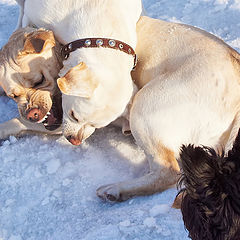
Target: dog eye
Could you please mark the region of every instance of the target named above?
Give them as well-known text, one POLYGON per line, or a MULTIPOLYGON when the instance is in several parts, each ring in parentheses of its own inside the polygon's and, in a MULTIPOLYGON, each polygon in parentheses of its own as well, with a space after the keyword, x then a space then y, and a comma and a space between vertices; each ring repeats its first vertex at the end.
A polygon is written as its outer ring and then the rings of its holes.
POLYGON ((70 114, 71 118, 75 121, 78 122, 78 120, 75 116, 73 111, 71 111, 70 114))
POLYGON ((45 80, 45 78, 43 74, 41 80, 34 84, 33 88, 39 87, 41 85, 41 83, 42 85, 45 80))

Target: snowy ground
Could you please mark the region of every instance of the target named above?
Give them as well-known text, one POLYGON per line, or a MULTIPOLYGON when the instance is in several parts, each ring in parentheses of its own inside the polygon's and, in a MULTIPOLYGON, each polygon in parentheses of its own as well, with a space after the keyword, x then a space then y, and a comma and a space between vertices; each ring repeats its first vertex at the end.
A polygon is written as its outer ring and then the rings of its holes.
MULTIPOLYGON (((176 189, 171 189, 163 193, 145 197, 139 197, 122 203, 114 204, 104 203, 95 196, 95 189, 101 185, 135 177, 146 171, 144 153, 134 143, 132 137, 124 137, 119 130, 111 127, 97 131, 86 143, 79 147, 73 147, 61 138, 54 139, 46 136, 29 136, 19 139, 12 137, 0 146, 0 240, 7 240, 149 240, 183 240, 188 239, 187 232, 184 228, 180 211, 170 208, 176 193, 176 189)), ((233 47, 240 50, 240 0, 144 0, 145 8, 150 16, 170 21, 181 22, 200 27, 220 37, 233 47)), ((0 0, 0 47, 5 43, 17 24, 18 8, 13 0, 0 0)), ((1 96, 0 101, 0 122, 3 122, 17 115, 16 105, 9 98, 1 96)))

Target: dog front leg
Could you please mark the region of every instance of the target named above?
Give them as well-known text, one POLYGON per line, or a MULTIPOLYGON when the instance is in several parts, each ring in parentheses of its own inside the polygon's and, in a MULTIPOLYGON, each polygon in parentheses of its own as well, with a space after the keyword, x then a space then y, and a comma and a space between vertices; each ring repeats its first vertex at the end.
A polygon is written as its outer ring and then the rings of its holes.
POLYGON ((17 136, 22 132, 26 130, 27 130, 26 124, 25 126, 17 117, 6 122, 0 124, 0 139, 2 140, 7 139, 9 136, 14 135, 12 136, 17 136))
POLYGON ((20 118, 14 118, 6 122, 0 124, 0 139, 2 140, 6 139, 10 136, 18 136, 22 135, 27 132, 48 132, 44 127, 39 124, 27 122, 20 118))
POLYGON ((27 133, 33 133, 31 134, 37 133, 41 133, 53 135, 58 135, 62 134, 62 128, 61 126, 57 129, 53 131, 49 131, 45 129, 45 127, 41 124, 27 122, 20 118, 15 118, 0 124, 0 139, 2 140, 6 139, 10 136, 18 136, 23 135, 27 133))

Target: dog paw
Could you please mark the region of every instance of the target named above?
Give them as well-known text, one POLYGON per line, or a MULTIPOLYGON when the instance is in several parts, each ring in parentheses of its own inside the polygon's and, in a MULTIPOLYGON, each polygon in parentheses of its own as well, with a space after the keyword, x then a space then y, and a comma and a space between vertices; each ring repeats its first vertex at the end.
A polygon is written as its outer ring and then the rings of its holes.
POLYGON ((121 197, 119 186, 116 184, 110 184, 108 185, 102 186, 99 188, 98 188, 96 192, 98 197, 105 201, 112 202, 123 201, 123 199, 121 197))

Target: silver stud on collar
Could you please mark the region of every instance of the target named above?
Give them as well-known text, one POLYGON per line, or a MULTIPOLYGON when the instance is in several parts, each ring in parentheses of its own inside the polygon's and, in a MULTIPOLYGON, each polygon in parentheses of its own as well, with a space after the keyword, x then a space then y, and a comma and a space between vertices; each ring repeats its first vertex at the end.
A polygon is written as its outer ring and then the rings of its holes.
POLYGON ((116 43, 115 40, 109 40, 109 42, 108 42, 110 47, 115 47, 116 43))
POLYGON ((120 49, 123 49, 124 45, 123 47, 123 44, 120 43, 119 46, 120 49))
POLYGON ((128 51, 130 55, 132 52, 132 51, 129 47, 128 51))
POLYGON ((91 45, 91 40, 89 39, 87 39, 84 44, 86 45, 84 46, 88 46, 87 47, 91 45))
POLYGON ((102 46, 103 44, 103 40, 101 39, 97 39, 96 42, 97 46, 102 46))
POLYGON ((71 42, 68 46, 68 50, 72 50, 72 44, 71 42))

